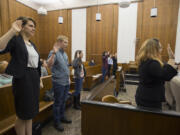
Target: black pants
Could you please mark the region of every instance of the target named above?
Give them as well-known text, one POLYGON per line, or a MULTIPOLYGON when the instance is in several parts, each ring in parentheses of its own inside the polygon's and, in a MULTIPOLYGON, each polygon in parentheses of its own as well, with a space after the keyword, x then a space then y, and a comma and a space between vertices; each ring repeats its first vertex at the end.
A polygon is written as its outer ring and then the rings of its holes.
POLYGON ((107 71, 108 77, 110 77, 111 67, 110 63, 109 65, 108 63, 108 73, 107 71))

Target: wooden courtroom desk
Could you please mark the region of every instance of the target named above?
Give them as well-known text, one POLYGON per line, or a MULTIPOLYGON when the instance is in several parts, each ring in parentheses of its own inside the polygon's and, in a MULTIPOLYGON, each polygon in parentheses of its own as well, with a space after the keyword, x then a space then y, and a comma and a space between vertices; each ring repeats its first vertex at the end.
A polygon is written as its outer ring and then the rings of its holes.
POLYGON ((102 84, 101 88, 97 89, 98 90, 93 91, 93 93, 84 100, 81 101, 81 127, 82 135, 179 135, 180 133, 180 127, 179 129, 180 121, 180 113, 179 113, 172 111, 163 111, 145 110, 132 106, 124 104, 110 103, 101 102, 102 97, 105 95, 109 95, 109 92, 113 93, 113 89, 106 90, 105 88, 111 80, 109 82, 109 80, 102 84))
POLYGON ((89 100, 85 100, 80 103, 82 103, 81 110, 82 111, 81 116, 82 116, 81 125, 82 135, 179 135, 180 133, 180 127, 179 129, 180 121, 180 114, 175 112, 161 111, 150 111, 139 109, 135 107, 123 104, 115 104, 93 101, 89 100))
POLYGON ((175 76, 175 77, 171 79, 171 81, 165 83, 165 91, 166 101, 172 106, 173 106, 173 102, 175 99, 176 105, 176 111, 180 112, 180 75, 179 75, 175 76))

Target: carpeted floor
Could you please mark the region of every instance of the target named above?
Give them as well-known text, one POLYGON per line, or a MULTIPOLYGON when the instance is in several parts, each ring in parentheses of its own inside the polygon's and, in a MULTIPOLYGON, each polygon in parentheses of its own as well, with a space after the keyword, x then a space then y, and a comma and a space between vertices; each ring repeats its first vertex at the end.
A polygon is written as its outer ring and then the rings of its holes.
MULTIPOLYGON (((66 110, 66 114, 68 118, 72 119, 72 124, 63 124, 65 130, 63 131, 65 132, 58 132, 58 131, 54 129, 53 125, 53 121, 52 121, 45 126, 42 130, 42 135, 81 135, 81 111, 77 111, 71 107, 66 110)), ((137 105, 135 103, 134 97, 136 90, 137 86, 135 85, 126 85, 127 92, 120 92, 118 96, 118 99, 127 100, 131 101, 133 105, 137 105)), ((95 88, 88 92, 89 91, 82 91, 81 95, 81 100, 86 99, 94 90, 98 90, 96 89, 102 86, 100 84, 99 86, 95 86, 97 87, 95 88)), ((112 82, 108 84, 108 85, 104 88, 108 90, 110 89, 114 89, 115 87, 115 81, 112 81, 112 82)))

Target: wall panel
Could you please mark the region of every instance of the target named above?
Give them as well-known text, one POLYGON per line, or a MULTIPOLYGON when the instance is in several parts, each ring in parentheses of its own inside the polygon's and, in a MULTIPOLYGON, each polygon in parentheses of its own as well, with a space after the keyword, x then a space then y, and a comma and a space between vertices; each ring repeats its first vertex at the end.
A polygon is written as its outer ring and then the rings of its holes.
MULTIPOLYGON (((179 27, 177 28, 177 35, 176 35, 175 59, 177 63, 180 63, 180 53, 179 53, 180 52, 180 5, 179 5, 179 13, 178 13, 178 26, 177 27, 179 27)), ((180 3, 179 3, 180 4, 180 3)))
POLYGON ((15 19, 20 16, 24 16, 33 18, 36 22, 37 23, 36 28, 36 32, 34 36, 31 40, 35 43, 38 49, 39 49, 39 26, 40 26, 39 22, 39 18, 37 12, 38 11, 33 10, 33 9, 26 6, 18 2, 15 1, 17 0, 9 0, 9 9, 10 21, 10 25, 13 21, 14 22, 15 19))
POLYGON ((95 59, 96 64, 97 63, 101 63, 101 56, 103 51, 110 51, 110 53, 114 53, 117 52, 117 39, 118 21, 118 5, 106 5, 104 6, 100 6, 99 8, 100 14, 101 12, 102 20, 100 21, 96 21, 96 14, 98 11, 98 10, 97 6, 93 7, 88 7, 87 10, 87 34, 86 49, 87 47, 86 60, 95 59))
POLYGON ((128 63, 135 60, 135 48, 136 40, 137 22, 137 8, 138 8, 136 3, 132 3, 128 8, 120 8, 119 6, 119 15, 118 30, 118 34, 117 55, 117 59, 118 63, 128 63))
MULTIPOLYGON (((0 0, 0 36, 1 36, 6 32, 7 32, 10 27, 9 16, 9 1, 7 0, 0 0)), ((10 56, 8 55, 10 54, 3 54, 5 55, 0 55, 0 61, 5 60, 9 61, 10 56)))
POLYGON ((72 10, 72 48, 71 46, 72 50, 71 49, 72 53, 72 54, 71 58, 74 59, 74 55, 77 50, 82 50, 82 51, 84 55, 82 59, 84 61, 86 61, 86 8, 82 8, 84 9, 78 9, 72 10))
POLYGON ((164 60, 167 60, 167 45, 169 42, 171 46, 173 51, 174 51, 175 47, 176 35, 177 27, 177 23, 179 4, 179 0, 157 0, 156 2, 156 6, 158 9, 158 17, 154 18, 151 18, 150 15, 150 11, 154 4, 154 1, 152 0, 144 0, 144 2, 138 4, 138 17, 137 32, 137 36, 136 55, 141 45, 146 39, 154 37, 158 38, 162 44, 163 48, 162 56, 164 60))
MULTIPOLYGON (((32 18, 36 21, 37 25, 36 32, 35 36, 31 39, 36 45, 39 50, 39 29, 38 16, 35 10, 32 9, 17 2, 15 1, 17 0, 0 0, 0 4, 1 24, 1 35, 5 33, 10 29, 12 22, 14 22, 17 17, 22 16, 27 16, 32 18)), ((4 55, 0 55, 0 62, 1 60, 5 60, 9 61, 10 57, 9 53, 4 55)))
POLYGON ((40 32, 40 49, 41 55, 43 58, 47 58, 48 55, 50 50, 53 48, 54 42, 55 42, 58 35, 63 35, 68 36, 69 40, 67 51, 67 53, 70 61, 71 55, 71 17, 72 11, 70 10, 60 10, 58 11, 54 11, 48 12, 48 15, 46 16, 39 16, 40 32), (64 20, 63 24, 59 24, 58 21, 58 17, 61 16, 62 16, 64 20))

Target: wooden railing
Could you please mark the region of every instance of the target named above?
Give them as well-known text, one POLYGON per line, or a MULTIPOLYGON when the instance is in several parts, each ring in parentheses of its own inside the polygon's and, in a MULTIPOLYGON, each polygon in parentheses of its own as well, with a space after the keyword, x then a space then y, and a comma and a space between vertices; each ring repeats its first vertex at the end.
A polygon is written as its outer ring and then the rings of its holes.
POLYGON ((97 88, 99 89, 93 90, 92 94, 87 97, 86 99, 81 102, 81 108, 82 112, 81 114, 82 118, 81 123, 81 127, 82 135, 179 135, 180 131, 179 129, 180 121, 180 113, 169 111, 156 111, 151 109, 147 110, 141 109, 134 106, 124 104, 110 103, 101 102, 102 97, 106 95, 112 94, 113 96, 113 88, 108 90, 106 89, 105 88, 111 80, 110 80, 100 85, 103 85, 97 88))

